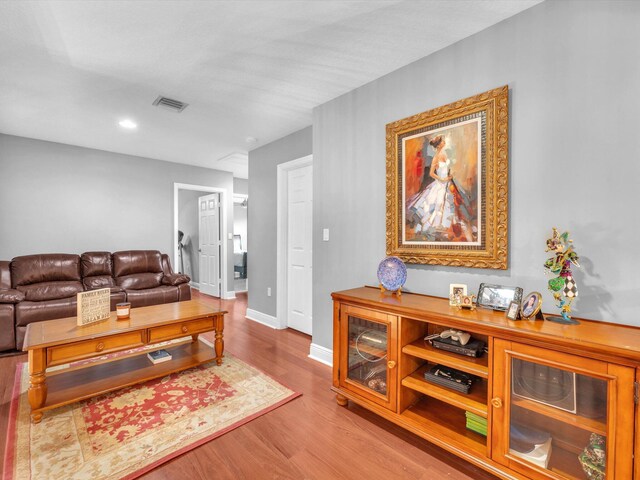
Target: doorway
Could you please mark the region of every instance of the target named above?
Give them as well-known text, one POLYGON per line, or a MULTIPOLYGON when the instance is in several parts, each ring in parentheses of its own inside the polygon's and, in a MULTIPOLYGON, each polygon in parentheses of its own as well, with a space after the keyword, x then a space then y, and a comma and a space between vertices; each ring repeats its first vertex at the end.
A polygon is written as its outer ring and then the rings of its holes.
POLYGON ((281 328, 289 327, 310 335, 312 334, 312 243, 313 221, 312 192, 313 179, 312 155, 278 165, 277 184, 278 199, 277 214, 277 276, 278 280, 277 311, 278 320, 281 328))
POLYGON ((248 235, 248 195, 242 194, 234 194, 233 203, 234 216, 233 231, 234 282, 234 290, 236 293, 248 291, 248 269, 249 251, 247 243, 248 235))
POLYGON ((214 293, 201 291, 224 299, 235 298, 234 292, 227 292, 227 286, 228 242, 224 241, 227 237, 227 190, 223 188, 179 183, 174 183, 174 226, 173 231, 174 245, 173 266, 176 271, 181 270, 181 263, 184 264, 184 272, 192 278, 191 286, 201 290, 201 272, 202 264, 201 259, 199 231, 201 205, 198 197, 217 194, 219 208, 218 220, 219 230, 219 250, 217 255, 219 286, 214 293), (184 227, 183 215, 188 204, 184 202, 185 198, 193 199, 188 207, 193 217, 193 226, 188 236, 186 231, 181 230, 180 226, 184 227), (179 231, 183 231, 182 249, 178 244, 179 231), (180 256, 181 250, 183 255, 181 260, 180 256))

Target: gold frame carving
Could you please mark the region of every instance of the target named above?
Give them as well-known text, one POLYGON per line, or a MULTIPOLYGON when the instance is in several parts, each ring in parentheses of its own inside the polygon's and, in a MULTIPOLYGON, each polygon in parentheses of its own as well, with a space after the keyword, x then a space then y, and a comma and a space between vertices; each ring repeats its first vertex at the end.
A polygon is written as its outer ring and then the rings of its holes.
POLYGON ((386 128, 386 254, 396 256, 409 264, 425 264, 492 269, 507 269, 508 253, 508 86, 504 86, 388 124, 386 128), (471 247, 460 245, 420 245, 403 243, 402 232, 403 209, 401 155, 398 144, 400 136, 453 121, 459 118, 476 114, 484 114, 484 145, 481 161, 481 169, 483 190, 479 202, 478 214, 483 218, 483 241, 480 247, 471 247))

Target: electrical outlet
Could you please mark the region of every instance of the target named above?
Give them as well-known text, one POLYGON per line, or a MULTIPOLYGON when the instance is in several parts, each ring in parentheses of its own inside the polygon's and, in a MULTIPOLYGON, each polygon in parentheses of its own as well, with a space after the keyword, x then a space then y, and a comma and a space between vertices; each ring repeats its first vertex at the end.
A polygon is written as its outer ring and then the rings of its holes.
POLYGON ((267 296, 270 297, 271 295, 271 289, 269 286, 267 289, 267 296))

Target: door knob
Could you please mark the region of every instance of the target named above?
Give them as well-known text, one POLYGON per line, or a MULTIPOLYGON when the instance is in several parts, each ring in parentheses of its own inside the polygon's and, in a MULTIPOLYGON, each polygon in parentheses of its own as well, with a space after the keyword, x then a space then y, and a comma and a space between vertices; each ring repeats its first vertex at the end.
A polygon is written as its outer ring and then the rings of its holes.
POLYGON ((389 369, 393 369, 396 365, 396 362, 392 360, 388 361, 387 365, 389 369))
POLYGON ((502 405, 502 400, 498 397, 496 397, 491 400, 491 404, 496 408, 501 408, 503 404, 502 405))

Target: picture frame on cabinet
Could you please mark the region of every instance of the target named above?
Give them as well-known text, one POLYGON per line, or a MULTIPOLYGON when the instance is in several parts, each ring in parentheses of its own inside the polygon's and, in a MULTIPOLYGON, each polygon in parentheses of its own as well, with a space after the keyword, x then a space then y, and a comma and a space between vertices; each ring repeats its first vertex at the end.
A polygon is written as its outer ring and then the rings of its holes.
POLYGON ((428 264, 480 268, 507 269, 508 230, 508 87, 504 86, 390 123, 386 126, 386 221, 387 255, 393 255, 410 264, 428 264))
POLYGON ((515 301, 511 301, 508 308, 506 311, 506 317, 510 319, 511 320, 519 320, 520 316, 520 303, 515 301))
POLYGON ((542 301, 542 297, 541 293, 537 292, 532 292, 525 296, 522 302, 520 312, 522 317, 530 320, 542 317, 541 312, 542 301))
POLYGON ((456 306, 460 304, 460 300, 461 296, 467 295, 467 284, 450 284, 449 291, 449 306, 456 306))
POLYGON ((477 300, 477 305, 483 307, 501 311, 506 311, 512 302, 520 303, 522 299, 523 290, 519 287, 496 285, 481 283, 479 288, 477 300))

